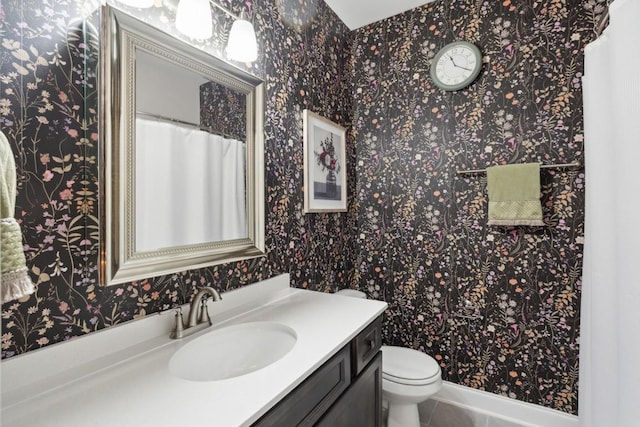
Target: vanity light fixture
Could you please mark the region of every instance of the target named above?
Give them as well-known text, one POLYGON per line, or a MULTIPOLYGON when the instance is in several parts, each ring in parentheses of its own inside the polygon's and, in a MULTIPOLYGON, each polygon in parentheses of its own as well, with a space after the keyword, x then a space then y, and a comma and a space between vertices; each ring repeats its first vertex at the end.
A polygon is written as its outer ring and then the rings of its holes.
POLYGON ((106 0, 85 0, 81 3, 80 10, 80 15, 84 21, 85 20, 92 16, 94 12, 98 11, 100 8, 106 4, 106 0))
POLYGON ((257 58, 257 44, 255 32, 253 26, 249 21, 245 19, 244 11, 240 17, 235 20, 230 31, 226 50, 227 56, 229 59, 241 62, 254 62, 257 58))
POLYGON ((153 6, 155 0, 118 0, 118 4, 119 3, 132 7, 141 8, 149 8, 153 6))
POLYGON ((205 40, 210 38, 213 33, 213 26, 211 16, 211 9, 209 4, 209 0, 180 0, 177 8, 175 25, 178 31, 191 38, 198 40, 205 40))
POLYGON ((229 33, 226 50, 227 58, 235 61, 244 62, 252 62, 256 60, 258 51, 256 37, 254 28, 250 21, 246 18, 244 12, 239 17, 226 8, 215 2, 210 0, 180 0, 176 16, 176 28, 182 33, 187 36, 195 39, 202 40, 210 38, 212 34, 212 26, 210 5, 213 5, 235 20, 229 33))

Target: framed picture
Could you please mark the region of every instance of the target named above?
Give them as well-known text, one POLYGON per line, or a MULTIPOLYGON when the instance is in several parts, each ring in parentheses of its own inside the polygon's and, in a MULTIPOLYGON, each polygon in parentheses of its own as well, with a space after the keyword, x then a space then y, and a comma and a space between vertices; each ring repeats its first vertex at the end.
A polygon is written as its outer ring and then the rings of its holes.
POLYGON ((343 212, 347 210, 346 175, 346 132, 344 128, 323 117, 308 110, 304 110, 303 116, 304 134, 304 209, 304 213, 325 212, 343 212))

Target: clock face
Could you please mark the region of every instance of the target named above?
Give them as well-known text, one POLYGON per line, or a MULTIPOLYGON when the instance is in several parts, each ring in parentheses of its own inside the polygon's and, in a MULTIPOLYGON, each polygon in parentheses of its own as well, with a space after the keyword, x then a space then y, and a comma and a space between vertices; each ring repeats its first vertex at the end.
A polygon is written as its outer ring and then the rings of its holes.
POLYGON ((442 89, 447 90, 458 90, 464 88, 474 81, 481 69, 482 65, 482 59, 480 51, 475 45, 462 41, 451 43, 442 48, 435 56, 431 66, 431 75, 435 84, 442 89))

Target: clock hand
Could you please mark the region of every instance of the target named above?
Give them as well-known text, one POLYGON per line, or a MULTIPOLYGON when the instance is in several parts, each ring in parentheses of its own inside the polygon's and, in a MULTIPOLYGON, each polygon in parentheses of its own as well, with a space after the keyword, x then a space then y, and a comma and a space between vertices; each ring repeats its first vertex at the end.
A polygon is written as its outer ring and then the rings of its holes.
POLYGON ((454 67, 463 69, 467 71, 472 71, 471 69, 461 66, 457 64, 456 63, 453 58, 453 57, 449 55, 448 57, 451 61, 454 67))

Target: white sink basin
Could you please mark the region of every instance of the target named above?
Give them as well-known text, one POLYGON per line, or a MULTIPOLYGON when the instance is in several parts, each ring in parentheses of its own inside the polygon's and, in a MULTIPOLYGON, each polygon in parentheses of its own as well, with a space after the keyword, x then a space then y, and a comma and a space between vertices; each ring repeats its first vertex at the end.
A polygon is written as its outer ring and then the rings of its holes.
POLYGON ((252 322, 233 325, 212 331, 195 339, 178 350, 172 357, 169 363, 169 368, 172 374, 182 379, 194 381, 216 381, 244 375, 261 369, 277 361, 287 354, 293 347, 297 339, 297 335, 293 329, 285 325, 274 322, 252 322))

